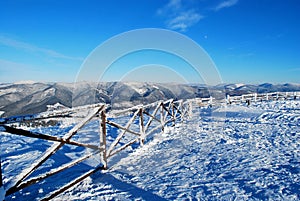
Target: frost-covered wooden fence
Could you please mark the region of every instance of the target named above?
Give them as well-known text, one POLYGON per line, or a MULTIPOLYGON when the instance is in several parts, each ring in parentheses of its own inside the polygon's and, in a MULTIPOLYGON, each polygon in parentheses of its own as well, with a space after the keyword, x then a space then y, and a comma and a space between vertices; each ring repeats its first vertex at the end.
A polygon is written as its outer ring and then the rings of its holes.
POLYGON ((274 92, 270 93, 251 93, 247 94, 230 96, 231 95, 226 95, 225 99, 221 98, 217 99, 211 96, 212 97, 204 98, 198 98, 190 99, 189 102, 193 103, 200 107, 204 106, 213 105, 219 105, 223 103, 230 104, 245 103, 249 105, 254 102, 269 101, 291 100, 295 100, 300 98, 300 92, 274 92))
POLYGON ((246 94, 238 96, 231 96, 227 95, 226 99, 228 104, 245 102, 246 103, 250 106, 251 102, 265 101, 269 101, 288 100, 295 100, 300 97, 300 92, 273 92, 271 93, 256 93, 246 94))
POLYGON ((247 94, 230 96, 231 95, 226 95, 225 99, 221 98, 217 99, 211 96, 212 97, 204 98, 196 98, 189 100, 189 101, 194 103, 201 107, 203 106, 212 105, 219 105, 226 102, 226 104, 243 103, 245 103, 249 105, 254 102, 269 101, 291 100, 295 100, 300 98, 300 92, 273 92, 271 93, 251 93, 247 94))
MULTIPOLYGON (((58 142, 49 147, 42 156, 23 172, 20 174, 18 179, 13 186, 6 190, 6 196, 8 196, 27 187, 51 176, 58 173, 79 163, 102 151, 99 146, 91 145, 78 142, 71 140, 71 139, 78 131, 81 128, 85 125, 100 112, 105 111, 105 105, 99 104, 101 105, 93 105, 74 109, 66 110, 50 113, 44 113, 36 115, 28 116, 5 118, 7 119, 1 119, 1 131, 12 134, 17 135, 41 139, 54 142, 58 142), (85 109, 89 109, 92 111, 87 116, 62 137, 52 136, 22 129, 11 126, 16 123, 26 122, 39 120, 39 121, 51 118, 63 118, 71 116, 77 110, 83 110, 85 109), (92 154, 87 155, 69 163, 65 164, 46 173, 29 179, 26 179, 30 176, 50 158, 54 154, 61 148, 66 144, 89 148, 93 150, 92 154)), ((86 173, 78 178, 77 182, 82 180, 96 171, 100 170, 100 167, 93 170, 86 173)))
MULTIPOLYGON (((199 107, 217 104, 224 103, 224 100, 220 101, 212 97, 207 98, 197 98, 184 101, 182 100, 176 101, 172 100, 164 101, 160 101, 146 105, 139 105, 128 109, 116 111, 107 112, 108 105, 102 104, 97 104, 56 111, 47 112, 35 115, 20 116, 0 119, 0 132, 4 132, 16 135, 23 136, 45 140, 52 142, 56 142, 36 161, 24 172, 20 176, 13 186, 6 189, 6 196, 11 195, 23 189, 39 182, 51 176, 61 172, 97 155, 102 162, 95 168, 83 174, 77 178, 48 195, 42 200, 48 200, 63 192, 99 170, 108 168, 109 159, 132 145, 136 143, 143 145, 147 137, 158 130, 164 130, 166 125, 175 125, 176 121, 184 119, 191 113, 193 104, 199 107), (37 121, 43 121, 48 119, 63 118, 73 118, 80 110, 87 110, 90 112, 62 137, 48 135, 14 127, 14 124, 37 121), (92 152, 75 160, 37 176, 29 177, 64 145, 69 145, 86 148, 92 150, 92 152), (98 119, 99 123, 99 140, 98 145, 79 142, 71 139, 82 128, 93 119, 98 119), (107 127, 114 127, 119 131, 112 142, 108 143, 107 136, 111 135, 110 134, 107 127), (114 120, 123 115, 128 117, 125 126, 114 120), (131 137, 128 141, 121 143, 121 140, 130 135, 131 137)), ((294 100, 300 98, 300 92, 275 92, 271 93, 259 94, 255 93, 238 96, 226 96, 226 104, 239 103, 249 103, 259 101, 286 100, 294 100)), ((0 189, 3 188, 1 161, 0 158, 0 189)))
MULTIPOLYGON (((175 125, 176 121, 181 120, 189 114, 191 105, 188 101, 175 101, 171 99, 167 101, 161 101, 146 105, 140 105, 124 110, 107 112, 107 105, 101 104, 90 105, 76 108, 42 113, 40 114, 6 118, 0 120, 0 131, 10 134, 45 140, 52 142, 56 142, 51 147, 46 150, 44 154, 21 174, 13 186, 6 189, 5 197, 11 195, 23 189, 39 182, 51 176, 61 172, 82 162, 98 154, 102 164, 91 170, 83 174, 77 178, 44 198, 43 200, 48 200, 56 196, 62 192, 73 186, 97 171, 108 168, 108 162, 110 158, 135 143, 144 144, 146 137, 158 130, 164 130, 166 125, 175 125), (62 137, 48 135, 14 127, 13 125, 28 122, 39 121, 56 118, 71 118, 81 110, 89 110, 89 113, 62 137), (90 154, 81 157, 75 160, 37 176, 29 177, 50 158, 55 153, 65 145, 71 145, 93 150, 90 154), (95 118, 99 120, 100 124, 99 133, 99 145, 82 143, 71 139, 73 136, 90 121, 95 118), (108 144, 106 138, 108 133, 107 128, 108 126, 117 128, 120 131, 114 141, 108 144), (126 115, 130 117, 125 126, 113 120, 121 115, 126 115), (121 139, 126 135, 131 135, 135 137, 126 143, 120 143, 121 139), (138 131, 130 127, 138 120, 138 131)), ((0 187, 3 187, 2 177, 1 160, 0 163, 0 187)))

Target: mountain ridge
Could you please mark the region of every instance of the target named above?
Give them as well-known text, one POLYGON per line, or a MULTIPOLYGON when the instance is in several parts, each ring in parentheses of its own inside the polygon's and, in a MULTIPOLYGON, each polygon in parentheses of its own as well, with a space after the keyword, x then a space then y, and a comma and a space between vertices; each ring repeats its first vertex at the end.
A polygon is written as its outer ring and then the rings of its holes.
POLYGON ((200 97, 208 97, 211 95, 215 97, 225 98, 225 95, 238 95, 252 93, 263 93, 280 91, 284 92, 289 91, 300 91, 300 84, 284 83, 286 84, 273 84, 269 83, 257 84, 245 84, 241 83, 235 84, 222 84, 214 86, 209 86, 201 84, 187 84, 165 83, 154 83, 122 82, 103 82, 97 83, 93 82, 65 83, 20 82, 11 84, 7 83, 0 84, 0 110, 4 117, 10 116, 32 114, 42 112, 47 110, 47 105, 53 105, 57 103, 61 104, 67 107, 77 106, 96 103, 102 103, 111 104, 113 108, 120 109, 118 108, 130 107, 139 104, 146 104, 160 100, 175 99, 186 99, 200 97))

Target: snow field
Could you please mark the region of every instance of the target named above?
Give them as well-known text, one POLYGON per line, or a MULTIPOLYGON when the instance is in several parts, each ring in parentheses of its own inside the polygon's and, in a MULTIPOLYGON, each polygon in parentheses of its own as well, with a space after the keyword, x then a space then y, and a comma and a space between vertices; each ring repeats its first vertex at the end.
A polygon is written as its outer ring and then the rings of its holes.
POLYGON ((233 105, 216 109, 202 108, 199 112, 200 119, 196 117, 173 128, 167 129, 164 134, 157 134, 151 142, 133 152, 115 164, 107 171, 92 180, 87 180, 82 183, 86 186, 97 185, 100 191, 99 185, 108 184, 105 189, 110 188, 110 193, 88 196, 79 184, 74 190, 68 192, 63 196, 56 199, 69 198, 86 195, 85 200, 154 200, 183 200, 299 200, 300 167, 299 169, 300 153, 299 101, 290 101, 288 102, 275 102, 257 103, 248 107, 244 105, 233 105), (224 114, 218 114, 226 111, 224 119, 224 114))
MULTIPOLYGON (((245 104, 223 106, 219 107, 195 109, 193 118, 166 129, 164 133, 157 133, 149 138, 145 145, 139 148, 133 147, 122 153, 114 156, 109 163, 109 170, 98 172, 57 197, 53 200, 300 200, 300 194, 300 101, 282 101, 278 102, 263 102, 253 103, 248 108, 245 104)), ((5 187, 15 182, 12 178, 16 177, 48 146, 47 142, 14 136, 6 134, 1 134, 1 156, 5 187)), ((99 159, 95 157, 85 163, 46 181, 28 188, 7 198, 6 200, 18 200, 39 199, 70 179, 76 171, 83 171, 99 164, 99 159)), ((85 154, 85 150, 68 146, 51 159, 48 165, 59 165, 63 160, 69 160, 75 156, 85 154)), ((84 136, 81 141, 98 143, 98 123, 92 122, 81 131, 78 136, 84 136)), ((45 132, 54 133, 60 128, 48 128, 45 132)), ((47 164, 41 170, 47 170, 47 164)), ((114 136, 108 136, 111 141, 114 136)), ((119 119, 121 123, 126 120, 119 119)))

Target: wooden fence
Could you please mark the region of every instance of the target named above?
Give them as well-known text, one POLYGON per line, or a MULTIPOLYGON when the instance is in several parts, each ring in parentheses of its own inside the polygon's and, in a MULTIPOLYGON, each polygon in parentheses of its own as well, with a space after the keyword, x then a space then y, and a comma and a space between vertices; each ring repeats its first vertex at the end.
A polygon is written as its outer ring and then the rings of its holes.
POLYGON ((237 96, 231 96, 227 95, 226 99, 228 104, 245 102, 246 103, 250 106, 251 102, 271 101, 288 100, 295 100, 300 97, 300 92, 273 92, 271 93, 254 93, 237 96))
MULTIPOLYGON (((63 192, 99 170, 108 168, 108 162, 110 158, 135 143, 144 144, 146 137, 156 132, 164 129, 168 125, 175 125, 176 121, 181 120, 190 113, 190 103, 187 101, 179 101, 170 100, 157 102, 147 105, 140 105, 124 110, 109 112, 106 111, 108 105, 99 104, 86 106, 58 111, 47 112, 36 115, 30 115, 1 119, 0 124, 1 131, 15 135, 23 136, 45 140, 52 142, 56 142, 51 147, 46 150, 44 154, 27 169, 26 172, 22 172, 21 177, 17 180, 13 186, 8 188, 5 196, 9 196, 25 188, 42 181, 51 176, 61 172, 78 164, 98 154, 102 164, 91 170, 85 173, 69 183, 48 195, 42 200, 48 200, 63 192), (81 110, 89 110, 89 114, 78 123, 68 132, 62 137, 48 135, 14 127, 13 124, 20 123, 38 121, 56 118, 72 118, 81 110), (28 178, 51 157, 55 153, 65 145, 71 145, 91 149, 92 153, 86 155, 66 164, 62 164, 60 167, 54 168, 48 172, 39 175, 32 178, 28 178), (75 134, 89 122, 95 118, 99 120, 100 124, 99 133, 99 145, 82 143, 71 139, 75 134), (116 128, 120 131, 114 141, 107 145, 107 126, 116 128), (112 120, 122 115, 131 116, 125 125, 122 125, 112 120), (134 136, 131 140, 125 143, 120 143, 121 139, 126 135, 134 136), (138 130, 131 128, 132 124, 138 120, 138 130)), ((2 178, 1 161, 0 162, 0 186, 3 186, 2 178)))
MULTIPOLYGON (((182 120, 191 114, 193 104, 198 107, 224 103, 224 101, 217 100, 212 97, 208 98, 197 98, 184 101, 182 100, 176 101, 172 100, 164 101, 160 101, 147 105, 139 105, 128 109, 116 111, 107 112, 107 105, 101 104, 97 104, 56 111, 47 112, 35 115, 20 116, 0 119, 0 131, 16 135, 23 136, 45 140, 52 142, 56 142, 49 148, 45 152, 39 159, 32 164, 30 168, 23 172, 14 185, 6 190, 6 196, 9 196, 23 189, 74 166, 98 154, 102 164, 83 174, 69 183, 46 196, 43 200, 48 200, 54 197, 75 185, 92 174, 102 169, 107 169, 109 160, 112 157, 128 147, 136 143, 144 145, 147 136, 164 129, 168 125, 173 126, 178 120, 182 120), (87 110, 90 112, 84 118, 62 137, 53 136, 13 127, 12 125, 16 123, 39 121, 58 118, 74 118, 78 112, 82 110, 87 110), (71 145, 93 150, 92 152, 75 160, 32 178, 28 178, 51 157, 55 153, 65 145, 71 145), (99 119, 99 145, 83 143, 70 139, 92 119, 99 119), (108 127, 113 127, 119 130, 118 134, 110 144, 107 143, 108 127), (124 126, 114 120, 123 115, 129 117, 124 126), (129 135, 132 137, 125 143, 120 143, 123 138, 129 135), (131 125, 135 125, 138 120, 138 128, 133 129, 131 125)), ((251 102, 277 100, 294 100, 300 98, 300 92, 273 92, 275 93, 258 94, 256 93, 238 96, 231 96, 227 95, 225 103, 229 104, 244 103, 251 104, 251 102)), ((4 186, 2 178, 1 159, 0 162, 0 188, 4 186)))

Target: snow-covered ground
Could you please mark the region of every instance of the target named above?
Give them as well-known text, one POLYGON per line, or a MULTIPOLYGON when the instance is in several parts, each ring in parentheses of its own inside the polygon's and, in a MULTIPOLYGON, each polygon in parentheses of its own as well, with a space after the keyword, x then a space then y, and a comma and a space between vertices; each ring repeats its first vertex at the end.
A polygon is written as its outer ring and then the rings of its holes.
MULTIPOLYGON (((196 109, 192 118, 184 121, 166 129, 164 133, 157 133, 149 139, 143 147, 134 147, 116 156, 110 161, 108 170, 96 173, 54 199, 55 200, 210 200, 300 200, 300 101, 281 101, 279 102, 260 102, 247 106, 242 104, 217 107, 196 109)), ((15 178, 51 144, 44 141, 19 137, 1 133, 1 155, 4 178, 5 188, 13 184, 15 178)), ((75 178, 79 174, 86 171, 99 164, 99 159, 95 157, 86 162, 45 180, 7 198, 5 200, 30 200, 39 199, 75 178)), ((45 172, 51 166, 55 166, 86 153, 85 149, 67 146, 50 159, 38 172, 45 172)), ((99 126, 95 122, 86 126, 78 136, 84 136, 83 141, 97 143, 99 126)), ((41 132, 51 134, 62 132, 60 127, 53 127, 49 129, 37 129, 41 132)), ((114 133, 114 128, 110 128, 110 133, 114 133)), ((64 132, 71 128, 64 127, 64 132)))

